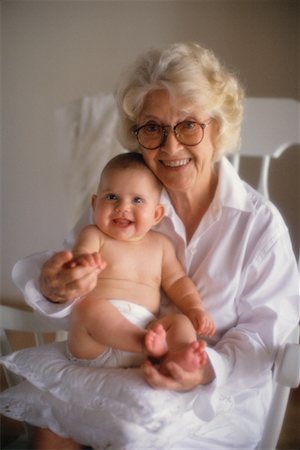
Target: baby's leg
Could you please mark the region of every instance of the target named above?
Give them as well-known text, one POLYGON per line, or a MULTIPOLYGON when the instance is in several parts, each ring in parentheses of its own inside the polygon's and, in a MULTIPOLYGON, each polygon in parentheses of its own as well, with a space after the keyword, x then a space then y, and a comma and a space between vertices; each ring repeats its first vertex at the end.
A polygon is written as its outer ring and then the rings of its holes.
POLYGON ((144 341, 146 330, 133 324, 122 315, 115 306, 105 299, 100 299, 90 295, 78 303, 74 309, 71 318, 69 330, 68 344, 70 352, 76 357, 86 359, 93 359, 100 355, 109 347, 125 351, 141 353, 144 351, 144 341))
POLYGON ((195 330, 190 320, 185 315, 179 314, 175 314, 164 317, 154 324, 147 333, 145 340, 145 344, 148 351, 155 356, 159 357, 164 356, 159 370, 163 373, 168 374, 167 365, 171 361, 176 363, 187 371, 192 371, 197 370, 200 366, 206 362, 205 341, 198 342, 195 330), (154 354, 153 349, 158 353, 154 354), (149 351, 152 347, 152 353, 149 351), (163 329, 164 333, 160 330, 163 329))

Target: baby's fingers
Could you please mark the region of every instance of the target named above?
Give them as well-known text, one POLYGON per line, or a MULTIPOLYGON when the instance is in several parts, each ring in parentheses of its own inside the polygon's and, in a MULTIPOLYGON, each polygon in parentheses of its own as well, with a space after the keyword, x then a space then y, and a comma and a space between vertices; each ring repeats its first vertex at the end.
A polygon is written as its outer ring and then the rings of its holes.
POLYGON ((107 265, 106 261, 103 260, 100 253, 98 252, 96 252, 92 254, 93 259, 94 263, 100 270, 104 270, 105 269, 107 265))
POLYGON ((199 335, 212 336, 215 332, 215 326, 213 322, 210 318, 206 317, 207 318, 203 318, 197 330, 197 332, 199 335))

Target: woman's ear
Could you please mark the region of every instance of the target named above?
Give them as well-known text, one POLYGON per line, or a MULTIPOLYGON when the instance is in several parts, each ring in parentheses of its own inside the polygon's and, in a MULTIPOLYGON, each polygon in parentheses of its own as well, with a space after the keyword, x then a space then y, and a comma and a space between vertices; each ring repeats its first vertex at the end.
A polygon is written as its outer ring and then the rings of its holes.
POLYGON ((212 120, 211 127, 211 140, 213 144, 213 148, 214 156, 215 159, 216 153, 218 153, 218 149, 219 145, 218 146, 219 141, 219 137, 221 132, 221 125, 218 120, 214 119, 210 119, 212 120))
POLYGON ((155 225, 161 221, 164 216, 165 212, 165 209, 163 205, 161 204, 160 204, 156 206, 155 213, 154 217, 155 223, 154 222, 155 225))
POLYGON ((91 200, 91 204, 93 211, 95 211, 97 199, 97 195, 93 194, 91 200))

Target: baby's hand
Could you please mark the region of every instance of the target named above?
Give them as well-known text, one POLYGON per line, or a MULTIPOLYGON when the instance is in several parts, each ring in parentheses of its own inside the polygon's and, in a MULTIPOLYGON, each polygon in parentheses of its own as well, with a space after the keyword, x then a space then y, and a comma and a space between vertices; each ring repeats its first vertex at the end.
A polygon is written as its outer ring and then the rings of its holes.
POLYGON ((74 268, 79 266, 82 267, 96 267, 102 270, 104 270, 107 264, 106 262, 102 260, 100 253, 96 252, 94 253, 86 253, 75 256, 74 257, 69 263, 67 263, 69 268, 74 268))
POLYGON ((213 321, 211 317, 207 312, 202 309, 198 308, 194 308, 189 311, 188 316, 190 319, 198 335, 208 336, 212 336, 215 332, 215 326, 213 321))

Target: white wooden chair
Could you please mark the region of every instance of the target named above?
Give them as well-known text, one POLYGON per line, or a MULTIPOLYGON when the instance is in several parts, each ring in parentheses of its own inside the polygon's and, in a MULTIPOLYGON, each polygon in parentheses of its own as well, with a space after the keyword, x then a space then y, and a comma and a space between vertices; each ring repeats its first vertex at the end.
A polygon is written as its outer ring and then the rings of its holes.
POLYGON ((279 350, 273 369, 273 396, 272 401, 265 425, 261 441, 256 450, 276 450, 288 403, 291 388, 298 388, 300 381, 300 356, 299 333, 299 326, 297 328, 293 330, 286 344, 280 352, 279 350))
MULTIPOLYGON (((53 340, 61 340, 64 336, 65 331, 61 331, 48 320, 42 316, 37 314, 32 311, 27 311, 0 304, 0 355, 7 355, 13 351, 9 334, 11 331, 18 332, 31 333, 34 337, 35 345, 38 346, 45 343, 45 334, 49 333, 53 333, 53 340)), ((14 385, 20 381, 20 377, 5 370, 4 372, 7 383, 9 387, 14 385)))
MULTIPOLYGON (((45 318, 31 311, 26 311, 12 307, 0 304, 0 354, 1 356, 9 354, 13 351, 12 344, 14 331, 15 332, 29 333, 34 336, 35 345, 38 346, 45 343, 45 335, 49 333, 53 334, 52 339, 55 340, 61 340, 66 336, 65 331, 61 331, 45 318)), ((24 432, 13 442, 3 448, 3 450, 28 449, 29 436, 31 427, 24 423, 24 432)), ((22 379, 21 377, 11 372, 2 366, 2 368, 8 387, 18 384, 22 379)), ((22 338, 26 339, 25 333, 22 338)))
MULTIPOLYGON (((300 143, 300 103, 295 100, 283 98, 247 98, 245 105, 245 114, 243 122, 241 137, 242 143, 240 152, 230 158, 235 168, 239 172, 242 157, 259 159, 259 166, 258 181, 255 187, 262 195, 269 199, 269 174, 271 161, 278 158, 293 145, 300 143)), ((277 356, 273 371, 274 377, 273 398, 263 435, 258 450, 272 450, 276 448, 282 427, 291 388, 299 387, 300 377, 300 360, 299 327, 293 330, 285 347, 277 356)), ((300 250, 298 264, 300 270, 300 250)))
MULTIPOLYGON (((263 195, 270 200, 269 188, 270 174, 270 165, 273 159, 278 159, 289 149, 295 145, 300 146, 300 102, 292 99, 284 98, 247 98, 245 104, 245 111, 241 135, 241 139, 242 143, 240 152, 229 157, 229 159, 235 168, 239 173, 242 159, 255 158, 259 163, 257 184, 254 187, 263 195)), ((297 256, 299 272, 300 274, 300 247, 297 256)))
POLYGON ((296 100, 284 98, 247 98, 245 104, 245 110, 241 135, 241 151, 237 154, 230 158, 237 171, 239 171, 240 161, 243 157, 252 158, 258 158, 260 162, 257 190, 269 199, 269 191, 268 187, 270 163, 272 159, 277 159, 292 145, 300 143, 300 103, 296 100))

